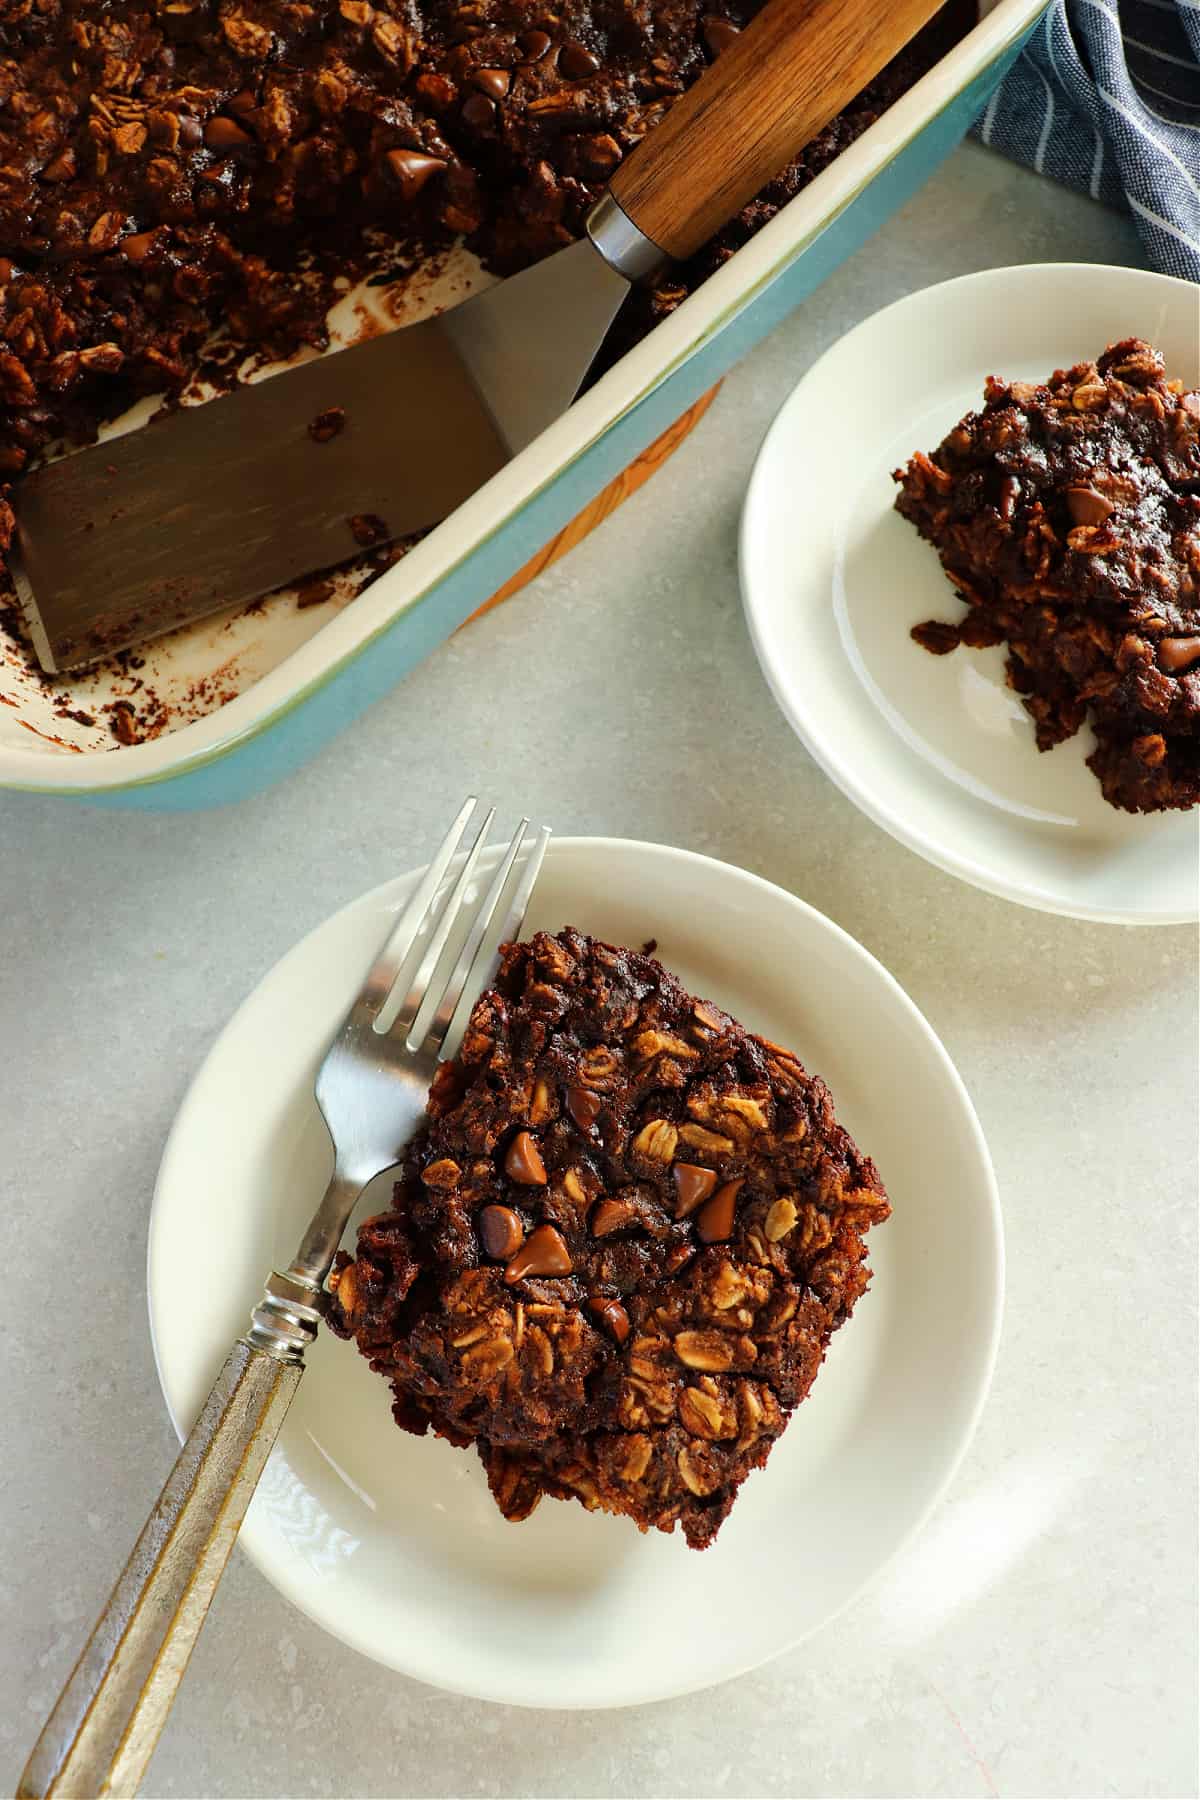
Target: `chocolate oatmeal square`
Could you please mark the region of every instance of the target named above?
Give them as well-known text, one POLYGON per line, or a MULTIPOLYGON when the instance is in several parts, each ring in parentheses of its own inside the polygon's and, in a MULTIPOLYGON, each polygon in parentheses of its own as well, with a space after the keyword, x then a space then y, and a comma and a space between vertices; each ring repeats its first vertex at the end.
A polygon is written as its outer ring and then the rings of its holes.
POLYGON ((988 380, 984 408, 965 417, 929 456, 918 452, 897 475, 897 509, 933 544, 968 613, 955 623, 932 621, 914 628, 913 638, 937 655, 958 647, 1008 643, 1008 678, 1035 722, 1038 748, 1045 751, 1073 735, 1089 717, 1098 742, 1088 761, 1111 805, 1133 812, 1192 807, 1200 801, 1200 395, 1167 378, 1161 353, 1140 339, 1128 339, 1107 348, 1099 360, 1056 371, 1045 384, 988 380))
POLYGON ((830 1340, 868 1285, 865 1233, 891 1210, 876 1168, 837 1123, 828 1089, 789 1052, 747 1031, 718 1007, 694 998, 654 959, 566 930, 507 947, 496 983, 476 1004, 458 1059, 441 1070, 430 1095, 428 1122, 404 1156, 391 1210, 362 1225, 354 1258, 342 1254, 331 1278, 330 1323, 391 1383, 399 1426, 477 1448, 498 1506, 510 1520, 524 1519, 545 1494, 630 1517, 643 1529, 680 1530, 695 1549, 712 1542, 748 1472, 761 1465, 816 1377, 830 1340))

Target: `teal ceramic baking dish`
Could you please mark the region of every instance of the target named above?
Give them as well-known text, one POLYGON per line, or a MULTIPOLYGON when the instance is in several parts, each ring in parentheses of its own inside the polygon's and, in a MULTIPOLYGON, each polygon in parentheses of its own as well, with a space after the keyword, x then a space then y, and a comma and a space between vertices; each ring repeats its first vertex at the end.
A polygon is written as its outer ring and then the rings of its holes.
POLYGON ((972 32, 700 289, 607 373, 568 413, 354 602, 311 622, 292 605, 274 626, 269 610, 252 621, 198 627, 163 654, 177 666, 158 668, 159 683, 188 702, 176 710, 183 723, 146 742, 116 746, 107 729, 62 719, 43 689, 10 656, 0 673, 0 786, 125 808, 184 809, 229 803, 265 787, 301 764, 400 680, 848 256, 922 184, 965 133, 1034 26, 1045 0, 999 0, 972 32))

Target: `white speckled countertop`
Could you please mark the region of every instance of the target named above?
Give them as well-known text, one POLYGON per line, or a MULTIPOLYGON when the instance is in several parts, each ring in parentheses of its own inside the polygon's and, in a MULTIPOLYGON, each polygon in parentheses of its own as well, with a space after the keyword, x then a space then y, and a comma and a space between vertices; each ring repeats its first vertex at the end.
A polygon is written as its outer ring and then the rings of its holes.
POLYGON ((1136 260, 1136 238, 1124 221, 967 147, 903 213, 731 376, 703 424, 664 470, 562 566, 455 640, 300 775, 237 810, 159 817, 72 809, 64 802, 0 798, 0 1022, 4 1070, 0 1099, 9 1272, 0 1425, 3 1640, 0 1651, 0 1787, 8 1793, 175 1450, 154 1372, 144 1304, 145 1233, 155 1168, 172 1115, 209 1042, 245 993, 294 940, 354 895, 419 860, 459 795, 480 784, 510 815, 520 806, 568 831, 673 841, 745 865, 793 889, 863 940, 912 994, 956 1058, 988 1134, 1002 1189, 1009 1257, 1006 1322, 994 1392, 960 1476, 917 1544, 853 1612, 790 1655, 714 1693, 615 1714, 529 1714, 443 1696, 386 1672, 320 1634, 236 1554, 146 1784, 148 1794, 183 1796, 1183 1796, 1196 1794, 1196 946, 1193 932, 1088 926, 1019 909, 946 877, 878 832, 819 774, 768 698, 743 626, 735 573, 735 523, 755 450, 784 393, 832 338, 900 293, 979 266, 1035 260, 1136 260))

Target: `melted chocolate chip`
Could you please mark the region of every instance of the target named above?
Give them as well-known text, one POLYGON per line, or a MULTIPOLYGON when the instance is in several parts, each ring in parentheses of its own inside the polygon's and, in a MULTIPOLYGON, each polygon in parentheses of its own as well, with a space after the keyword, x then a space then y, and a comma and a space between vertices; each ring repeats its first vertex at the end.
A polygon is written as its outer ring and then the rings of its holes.
POLYGON ((600 70, 600 59, 578 41, 571 40, 564 44, 559 54, 558 65, 561 72, 570 80, 584 79, 600 70))
POLYGON ((1077 486, 1066 489, 1067 510, 1075 525, 1096 525, 1104 523, 1115 510, 1114 503, 1090 486, 1077 486))
POLYGON ((204 131, 204 140, 207 148, 219 154, 227 154, 252 147, 255 141, 251 135, 232 119, 218 115, 210 120, 204 131))
POLYGON ((676 1218, 681 1219, 692 1213, 714 1190, 718 1178, 713 1170, 683 1163, 675 1163, 673 1172, 677 1190, 676 1218))
POLYGON ((552 43, 550 36, 542 30, 531 30, 520 37, 518 42, 523 54, 523 60, 528 64, 536 63, 545 56, 552 43))
POLYGON ((531 1234, 506 1267, 504 1280, 509 1286, 526 1277, 550 1277, 571 1274, 573 1264, 565 1241, 557 1229, 548 1225, 539 1225, 531 1234))
POLYGON ((505 69, 491 68, 482 68, 475 71, 472 78, 475 87, 482 93, 494 101, 501 101, 507 94, 511 84, 511 72, 505 69))
POLYGON ((520 1131, 510 1144, 505 1160, 505 1171, 514 1182, 525 1185, 547 1185, 547 1172, 536 1142, 528 1131, 520 1131))
POLYGON ((481 92, 475 92, 468 96, 462 107, 462 119, 478 130, 487 130, 494 126, 496 115, 496 103, 481 92))
POLYGON ((574 1086, 566 1089, 566 1104, 571 1117, 581 1130, 589 1130, 594 1125, 602 1110, 602 1100, 586 1088, 574 1086))
POLYGON ((594 1296, 587 1301, 588 1308, 607 1329, 618 1344, 624 1344, 630 1333, 631 1325, 627 1311, 619 1299, 594 1296))
POLYGON ((493 1259, 507 1261, 519 1250, 524 1240, 524 1232, 520 1219, 512 1209, 498 1205, 489 1205, 483 1208, 479 1216, 479 1234, 486 1254, 493 1259))
POLYGON ((1200 636, 1194 637, 1166 637, 1160 640, 1158 647, 1158 654, 1160 666, 1169 673, 1179 673, 1189 668, 1200 659, 1200 636))
POLYGON ((726 1242, 732 1232, 737 1196, 744 1182, 740 1178, 724 1184, 704 1206, 697 1217, 696 1226, 697 1232, 704 1243, 726 1242))
POLYGON ((410 202, 434 175, 444 171, 447 166, 446 161, 413 150, 395 149, 386 153, 386 161, 391 174, 398 185, 403 199, 410 202))

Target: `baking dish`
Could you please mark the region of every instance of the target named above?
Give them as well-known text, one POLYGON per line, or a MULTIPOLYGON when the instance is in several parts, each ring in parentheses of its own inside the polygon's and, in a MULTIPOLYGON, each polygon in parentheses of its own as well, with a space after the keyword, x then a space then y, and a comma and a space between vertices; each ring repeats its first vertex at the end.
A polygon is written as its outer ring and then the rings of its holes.
MULTIPOLYGON (((1044 0, 1000 0, 963 39, 726 264, 607 372, 578 403, 350 605, 336 593, 314 608, 300 608, 292 596, 193 627, 147 650, 141 671, 97 677, 68 710, 13 657, 0 671, 0 786, 125 807, 184 808, 226 803, 261 789, 299 765, 390 688, 490 595, 913 193, 966 132, 1042 12, 1044 0), (136 682, 154 686, 176 723, 160 735, 139 743, 115 744, 102 709, 136 682)), ((423 297, 428 306, 471 277, 467 265, 450 266, 423 297)))

